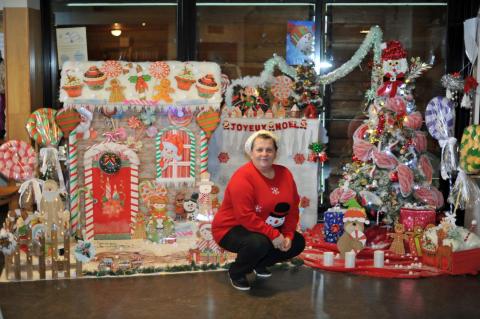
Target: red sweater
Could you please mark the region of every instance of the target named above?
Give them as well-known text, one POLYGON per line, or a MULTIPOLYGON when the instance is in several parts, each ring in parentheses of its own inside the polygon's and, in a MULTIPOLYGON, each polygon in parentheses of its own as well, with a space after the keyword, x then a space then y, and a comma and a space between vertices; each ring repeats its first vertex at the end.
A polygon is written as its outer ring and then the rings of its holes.
POLYGON ((282 234, 286 237, 293 238, 299 218, 299 197, 293 176, 286 167, 273 164, 275 175, 272 180, 264 176, 255 168, 252 162, 248 162, 237 170, 233 175, 225 191, 223 202, 212 223, 212 233, 217 244, 233 226, 241 225, 250 231, 262 233, 272 240, 282 234), (275 208, 279 204, 284 207, 286 202, 290 206, 289 211, 279 215, 275 213, 275 208))

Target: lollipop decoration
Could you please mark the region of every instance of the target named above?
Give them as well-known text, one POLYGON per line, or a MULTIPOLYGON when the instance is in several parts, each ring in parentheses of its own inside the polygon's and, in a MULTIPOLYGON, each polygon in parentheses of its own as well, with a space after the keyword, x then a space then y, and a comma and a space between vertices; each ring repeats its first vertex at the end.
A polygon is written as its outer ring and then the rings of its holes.
POLYGON ((455 152, 456 139, 453 137, 454 131, 455 114, 452 102, 445 97, 434 97, 428 104, 426 110, 425 121, 429 132, 434 138, 438 140, 442 149, 441 162, 441 175, 444 180, 450 178, 452 172, 456 170, 457 166, 455 152))
POLYGON ((109 60, 104 62, 104 64, 100 67, 100 71, 102 71, 107 77, 111 78, 115 78, 122 74, 122 66, 120 62, 112 60, 109 60))
POLYGON ((208 140, 211 136, 211 135, 218 125, 220 121, 220 114, 216 111, 215 111, 211 108, 208 109, 203 111, 198 114, 196 120, 201 129, 204 131, 208 140))
POLYGON ((81 119, 80 115, 76 109, 72 108, 68 108, 66 109, 62 109, 58 111, 55 117, 56 122, 65 136, 68 136, 78 125, 81 121, 81 119))
POLYGON ((60 128, 56 123, 55 118, 56 114, 56 110, 49 108, 42 108, 35 111, 29 116, 27 121, 26 128, 28 132, 30 137, 38 144, 42 146, 47 146, 51 145, 56 146, 60 141, 63 135, 63 134, 60 128))
POLYGON ((159 61, 152 63, 149 67, 149 71, 152 76, 157 79, 161 79, 165 78, 169 75, 170 71, 170 69, 169 65, 165 62, 161 61, 159 61))
POLYGON ((0 171, 6 178, 18 181, 24 181, 30 179, 34 176, 36 164, 36 154, 32 147, 24 141, 10 140, 0 146, 0 171))

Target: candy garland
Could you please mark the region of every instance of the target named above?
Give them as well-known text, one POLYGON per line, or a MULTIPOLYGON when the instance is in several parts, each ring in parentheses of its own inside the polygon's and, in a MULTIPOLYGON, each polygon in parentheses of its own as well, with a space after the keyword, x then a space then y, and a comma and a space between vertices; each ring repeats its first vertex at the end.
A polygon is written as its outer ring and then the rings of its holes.
POLYGON ((70 222, 72 234, 76 232, 78 227, 80 214, 79 199, 78 171, 78 141, 76 137, 76 130, 73 130, 69 136, 68 153, 69 184, 70 204, 70 214, 71 212, 70 222))
POLYGON ((208 167, 208 139, 205 132, 202 129, 200 132, 200 175, 207 173, 208 167))

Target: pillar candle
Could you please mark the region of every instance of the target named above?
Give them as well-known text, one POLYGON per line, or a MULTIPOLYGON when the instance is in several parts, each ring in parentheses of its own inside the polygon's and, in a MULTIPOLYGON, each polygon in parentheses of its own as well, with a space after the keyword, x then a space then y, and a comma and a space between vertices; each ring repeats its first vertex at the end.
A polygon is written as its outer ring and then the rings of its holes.
POLYGON ((324 252, 323 257, 323 265, 326 266, 333 266, 334 259, 334 255, 333 252, 324 252))
POLYGON ((351 251, 345 253, 345 268, 355 268, 355 252, 351 251))
POLYGON ((379 250, 375 250, 377 251, 374 251, 374 267, 377 268, 383 268, 384 266, 384 251, 379 250))

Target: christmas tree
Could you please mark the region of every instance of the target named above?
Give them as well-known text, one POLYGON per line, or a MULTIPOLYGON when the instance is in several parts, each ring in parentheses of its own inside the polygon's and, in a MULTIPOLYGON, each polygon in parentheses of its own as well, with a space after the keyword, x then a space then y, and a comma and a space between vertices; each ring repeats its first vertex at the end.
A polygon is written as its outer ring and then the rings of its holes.
POLYGON ((432 167, 426 153, 426 133, 420 130, 422 125, 422 114, 415 110, 415 102, 413 96, 414 80, 430 67, 418 58, 412 59, 409 67, 406 57, 407 53, 398 41, 390 41, 382 51, 382 65, 375 65, 373 71, 378 74, 378 88, 372 87, 366 94, 368 118, 353 134, 353 161, 344 166, 343 177, 338 186, 330 195, 331 205, 343 204, 352 198, 357 198, 368 211, 383 215, 383 222, 390 224, 397 220, 401 208, 407 206, 413 207, 428 206, 435 208, 443 207, 443 195, 432 184, 432 167))
POLYGON ((309 112, 314 112, 317 114, 321 111, 322 104, 323 103, 319 89, 320 85, 318 82, 318 76, 315 70, 315 66, 313 61, 308 60, 302 64, 296 67, 296 77, 293 88, 294 93, 291 98, 291 104, 296 104, 300 110, 303 110, 307 113, 305 117, 315 118, 316 115, 308 116, 309 112))

